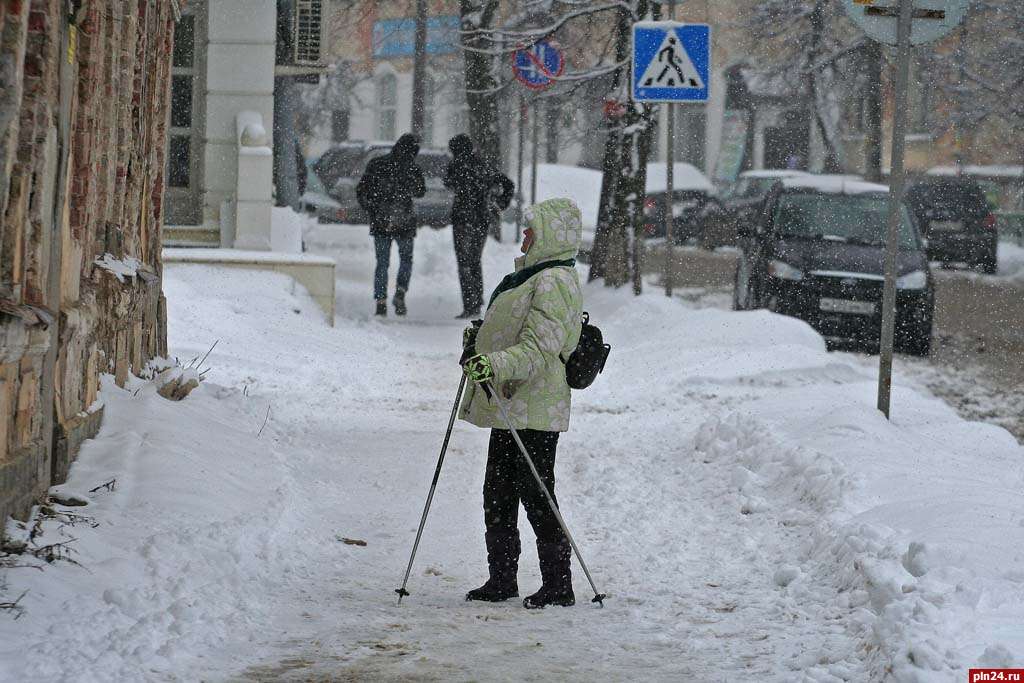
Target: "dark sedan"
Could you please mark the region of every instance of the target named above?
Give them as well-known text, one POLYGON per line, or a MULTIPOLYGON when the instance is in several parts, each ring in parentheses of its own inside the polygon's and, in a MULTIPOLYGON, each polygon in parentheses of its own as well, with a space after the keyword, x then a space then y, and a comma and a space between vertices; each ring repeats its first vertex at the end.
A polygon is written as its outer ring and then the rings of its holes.
MULTIPOLYGON (((806 321, 832 343, 877 345, 880 337, 888 190, 882 185, 810 178, 784 179, 767 195, 759 220, 751 226, 740 226, 741 255, 737 266, 734 306, 738 311, 764 307, 806 321)), ((898 230, 896 349, 916 355, 927 355, 931 348, 934 293, 926 252, 908 210, 903 206, 898 230)))
MULTIPOLYGON (((390 151, 391 144, 344 143, 329 150, 313 165, 313 169, 326 191, 333 205, 318 211, 321 222, 328 222, 352 224, 365 224, 369 222, 369 218, 356 201, 355 189, 369 161, 390 151)), ((442 227, 448 224, 453 198, 451 192, 444 188, 442 179, 451 157, 445 150, 422 148, 415 162, 423 170, 426 186, 426 196, 414 200, 415 211, 420 225, 442 227)))
POLYGON ((947 263, 962 262, 991 274, 996 272, 998 234, 996 220, 978 183, 971 178, 930 178, 914 184, 906 191, 906 201, 916 216, 927 243, 929 258, 947 263))

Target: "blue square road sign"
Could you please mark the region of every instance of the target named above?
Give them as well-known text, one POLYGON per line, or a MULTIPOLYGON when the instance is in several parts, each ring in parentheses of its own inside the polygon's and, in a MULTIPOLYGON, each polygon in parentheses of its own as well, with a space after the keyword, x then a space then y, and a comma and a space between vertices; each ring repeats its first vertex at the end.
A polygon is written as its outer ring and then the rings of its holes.
POLYGON ((640 22, 633 25, 633 44, 631 82, 633 100, 640 102, 708 102, 710 87, 710 26, 706 24, 684 24, 673 22, 640 22))

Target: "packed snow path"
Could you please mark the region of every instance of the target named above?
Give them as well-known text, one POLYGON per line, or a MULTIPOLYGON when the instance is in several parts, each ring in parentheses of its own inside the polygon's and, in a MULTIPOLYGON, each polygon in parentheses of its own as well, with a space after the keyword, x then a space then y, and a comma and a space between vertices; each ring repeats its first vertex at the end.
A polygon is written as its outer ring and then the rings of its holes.
MULTIPOLYGON (((735 463, 714 450, 722 446, 759 449, 753 426, 734 421, 697 436, 698 428, 721 413, 721 403, 701 389, 685 392, 652 385, 645 401, 604 403, 618 392, 610 386, 594 401, 578 400, 571 431, 559 442, 557 490, 567 519, 598 583, 610 596, 603 610, 590 603, 592 592, 574 561, 577 607, 526 612, 518 599, 495 605, 464 602, 463 593, 486 579, 481 500, 487 433, 461 422, 456 427, 409 587, 411 595, 398 607, 393 591, 400 583, 458 382, 457 353, 462 324, 448 320, 457 308, 453 279, 444 276, 414 282, 409 320, 367 321, 367 336, 377 341, 349 351, 366 361, 363 382, 376 385, 375 392, 323 403, 320 394, 275 416, 274 428, 297 454, 291 465, 295 477, 333 461, 334 476, 319 485, 306 527, 323 528, 323 516, 339 536, 367 541, 364 548, 327 539, 323 562, 297 578, 293 619, 276 625, 281 637, 265 654, 270 662, 248 669, 241 679, 273 680, 290 673, 358 679, 415 678, 454 680, 706 680, 729 672, 781 678, 851 656, 854 647, 839 614, 829 605, 836 586, 812 580, 799 600, 774 583, 786 581, 809 538, 806 525, 783 525, 775 515, 749 514, 733 480, 735 463)), ((339 310, 364 318, 368 308, 364 292, 369 261, 359 267, 334 249, 342 264, 339 310)), ((536 590, 540 581, 531 530, 521 514, 524 550, 520 571, 521 595, 536 590)), ((642 386, 657 376, 655 359, 633 381, 642 386)), ((501 276, 491 259, 489 278, 501 276)), ((427 260, 445 256, 425 249, 427 260)), ((319 370, 329 375, 333 363, 326 362, 319 370)))
MULTIPOLYGON (((60 495, 89 502, 69 510, 95 520, 96 526, 45 520, 37 544, 72 541, 77 562, 0 572, 0 598, 24 596, 17 622, 0 613, 0 680, 165 681, 392 680, 764 680, 945 682, 965 680, 967 666, 1020 666, 1024 635, 1024 450, 1000 427, 962 421, 947 404, 911 389, 898 372, 892 423, 875 411, 875 373, 848 354, 831 354, 808 325, 763 311, 732 313, 651 294, 638 298, 598 286, 586 287, 586 306, 615 347, 607 369, 592 388, 575 394, 572 429, 560 442, 556 472, 563 511, 608 602, 603 610, 589 603, 588 583, 575 567, 576 607, 526 612, 517 600, 495 605, 463 602, 463 595, 486 577, 481 500, 487 432, 457 425, 405 601, 394 604, 459 379, 458 294, 449 232, 420 232, 408 320, 370 318, 372 253, 365 229, 321 226, 307 233, 309 247, 338 259, 338 326, 328 328, 314 302, 284 276, 191 265, 165 269, 171 354, 186 360, 209 353, 207 381, 180 404, 158 397, 154 382, 132 378, 126 390, 104 382, 104 429, 84 447, 60 495), (96 485, 117 478, 113 491, 96 485)), ((491 287, 509 269, 515 247, 489 243, 483 265, 491 287)), ((522 594, 540 585, 531 533, 523 519, 522 594)))

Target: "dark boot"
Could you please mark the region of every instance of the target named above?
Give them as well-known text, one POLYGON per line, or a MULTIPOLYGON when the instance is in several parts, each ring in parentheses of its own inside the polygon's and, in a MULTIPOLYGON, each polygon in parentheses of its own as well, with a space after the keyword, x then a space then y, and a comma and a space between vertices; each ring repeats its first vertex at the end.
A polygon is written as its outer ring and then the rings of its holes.
POLYGON ((526 609, 539 609, 548 605, 571 606, 575 604, 570 567, 571 547, 565 538, 555 542, 543 542, 538 539, 537 544, 539 561, 542 578, 542 586, 539 591, 525 598, 523 604, 526 609))
POLYGON ((405 291, 399 288, 395 293, 393 300, 396 315, 400 316, 404 316, 407 314, 407 310, 405 300, 405 291))
POLYGON ((376 303, 375 315, 378 316, 382 316, 382 317, 387 315, 387 306, 386 299, 381 300, 377 300, 376 303))
POLYGON ((517 572, 521 546, 518 532, 511 533, 489 532, 485 534, 488 557, 489 579, 485 584, 478 588, 469 591, 466 595, 466 601, 475 600, 493 602, 503 601, 509 598, 518 597, 517 572))

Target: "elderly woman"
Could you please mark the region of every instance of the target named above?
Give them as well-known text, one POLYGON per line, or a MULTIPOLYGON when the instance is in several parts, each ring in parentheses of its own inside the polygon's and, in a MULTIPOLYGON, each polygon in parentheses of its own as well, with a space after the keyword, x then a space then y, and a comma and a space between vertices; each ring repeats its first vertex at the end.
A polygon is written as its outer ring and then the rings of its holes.
POLYGON ((501 601, 518 596, 517 571, 521 546, 517 524, 518 506, 521 501, 536 536, 542 583, 541 589, 523 600, 525 608, 542 608, 548 605, 572 606, 575 602, 570 571, 571 546, 504 422, 489 387, 498 393, 548 490, 554 495, 554 466, 558 436, 569 428, 570 389, 566 382, 564 361, 574 350, 581 334, 582 292, 575 261, 581 235, 581 213, 569 199, 552 199, 532 207, 522 246, 523 256, 516 259, 515 272, 505 277, 491 296, 482 325, 466 329, 464 370, 471 382, 460 407, 460 418, 491 431, 483 492, 489 579, 484 585, 467 593, 466 600, 501 601))

